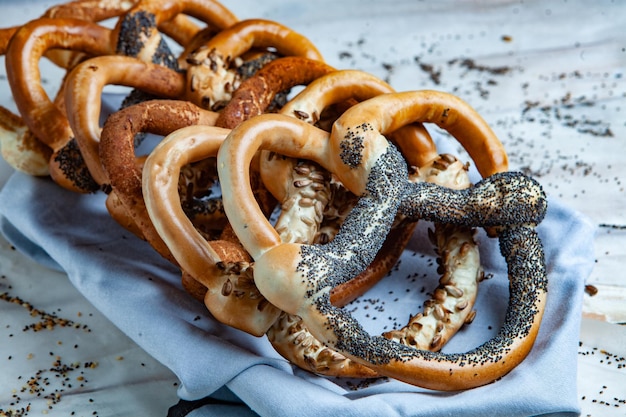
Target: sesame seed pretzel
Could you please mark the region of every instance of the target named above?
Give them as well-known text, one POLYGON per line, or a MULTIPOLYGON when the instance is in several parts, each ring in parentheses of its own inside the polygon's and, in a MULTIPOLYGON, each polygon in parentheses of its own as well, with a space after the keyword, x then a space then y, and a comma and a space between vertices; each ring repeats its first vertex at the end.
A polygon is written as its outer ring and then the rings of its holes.
POLYGON ((466 104, 452 96, 426 91, 379 96, 348 109, 336 122, 329 143, 327 136, 307 125, 275 115, 258 116, 234 129, 224 142, 218 155, 218 169, 224 192, 225 210, 238 236, 255 261, 255 282, 263 295, 271 302, 288 313, 299 315, 314 335, 326 345, 384 375, 427 388, 443 390, 465 389, 489 383, 507 373, 521 362, 531 348, 537 333, 545 304, 546 277, 541 244, 533 228, 545 214, 545 197, 539 185, 524 175, 515 173, 501 173, 488 177, 469 189, 460 191, 428 183, 407 183, 406 166, 399 154, 381 135, 412 122, 432 122, 447 130, 463 143, 470 143, 480 125, 475 124, 476 116, 466 104), (361 272, 372 260, 388 231, 396 212, 402 206, 401 212, 411 218, 473 226, 497 226, 503 255, 508 264, 511 289, 509 308, 504 324, 497 336, 474 350, 460 354, 448 354, 418 350, 384 338, 370 336, 350 314, 330 304, 330 290, 361 272), (344 184, 361 198, 332 242, 326 245, 282 244, 274 229, 259 216, 247 189, 246 167, 253 153, 262 147, 293 157, 305 157, 318 162, 337 175, 344 184), (386 100, 395 103, 397 113, 385 113, 380 107, 386 100))
POLYGON ((215 113, 198 107, 191 103, 180 100, 152 100, 124 108, 110 115, 104 124, 100 137, 99 156, 112 190, 107 199, 107 207, 114 218, 128 230, 136 230, 136 234, 146 240, 160 254, 176 264, 168 248, 154 229, 152 222, 146 211, 142 189, 142 165, 138 160, 135 150, 135 136, 139 133, 151 133, 164 136, 180 128, 191 125, 214 125, 216 118, 215 113))

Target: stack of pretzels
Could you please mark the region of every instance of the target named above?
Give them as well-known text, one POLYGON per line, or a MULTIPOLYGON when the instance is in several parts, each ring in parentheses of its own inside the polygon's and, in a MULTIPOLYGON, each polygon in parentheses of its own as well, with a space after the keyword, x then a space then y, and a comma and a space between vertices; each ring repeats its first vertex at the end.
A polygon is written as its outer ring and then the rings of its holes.
POLYGON ((182 285, 189 294, 201 301, 216 320, 256 336, 267 336, 278 352, 293 364, 320 375, 364 378, 389 377, 434 390, 468 389, 493 382, 511 371, 528 355, 538 332, 546 301, 547 280, 542 246, 535 229, 546 213, 546 198, 539 183, 528 177, 508 170, 507 153, 487 123, 462 99, 441 91, 394 91, 390 85, 364 71, 331 68, 310 40, 279 23, 262 19, 240 20, 215 0, 80 0, 52 7, 41 17, 18 27, 0 29, 0 52, 5 55, 8 79, 19 114, 0 108, 0 130, 3 158, 16 169, 37 176, 49 176, 62 187, 74 192, 107 194, 106 209, 119 224, 150 244, 155 251, 180 268, 182 285), (431 240, 439 257, 440 281, 423 307, 404 327, 374 337, 343 307, 383 279, 403 252, 419 219, 433 223, 431 240), (474 235, 480 226, 497 239, 508 266, 510 297, 504 323, 496 336, 470 352, 450 354, 440 350, 461 327, 473 320, 478 285, 484 276, 474 235), (434 124, 450 133, 467 151, 483 179, 474 185, 469 182, 468 163, 451 154, 440 154, 424 124, 434 124), (42 57, 67 70, 54 100, 43 89, 38 64, 42 57), (102 90, 109 85, 125 86, 131 91, 120 108, 100 124, 102 90), (136 150, 148 134, 161 140, 144 156, 136 150), (303 86, 296 95, 289 92, 295 86, 303 86))

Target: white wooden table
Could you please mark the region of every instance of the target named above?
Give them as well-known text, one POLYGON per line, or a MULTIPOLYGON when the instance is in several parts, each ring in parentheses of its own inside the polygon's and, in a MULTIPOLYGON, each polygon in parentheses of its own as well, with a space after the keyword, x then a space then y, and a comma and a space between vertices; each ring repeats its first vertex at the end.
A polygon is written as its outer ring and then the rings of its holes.
MULTIPOLYGON (((626 415, 626 351, 626 327, 616 323, 626 323, 626 165, 622 161, 626 147, 626 2, 569 0, 532 1, 381 1, 311 2, 224 0, 224 4, 241 18, 260 17, 276 20, 311 38, 333 67, 362 69, 384 78, 398 90, 435 89, 453 92, 472 104, 494 128, 509 152, 511 169, 525 171, 541 181, 550 197, 558 199, 589 217, 598 227, 595 239, 596 265, 590 277, 582 277, 591 288, 584 298, 579 371, 582 415, 626 415)), ((65 334, 63 329, 38 332, 21 332, 22 327, 42 319, 25 313, 28 305, 0 302, 0 409, 11 403, 14 410, 27 406, 56 415, 67 415, 74 409, 97 411, 98 415, 165 415, 167 407, 175 403, 176 378, 142 351, 80 297, 64 276, 31 263, 0 239, 0 294, 6 291, 48 313, 88 325, 92 332, 65 334), (64 397, 62 401, 40 398, 21 391, 24 379, 52 362, 56 356, 81 361, 82 367, 67 371, 74 384, 90 384, 88 394, 64 397), (91 368, 85 363, 97 359, 100 367, 91 368)), ((53 4, 48 1, 32 1, 33 8, 1 2, 0 9, 2 26, 28 21, 53 4)), ((2 59, 0 71, 0 105, 15 110, 8 88, 2 59)), ((47 87, 53 89, 60 70, 46 66, 47 87)), ((0 160, 0 187, 12 171, 0 160)), ((66 384, 61 379, 52 377, 52 384, 66 384)))

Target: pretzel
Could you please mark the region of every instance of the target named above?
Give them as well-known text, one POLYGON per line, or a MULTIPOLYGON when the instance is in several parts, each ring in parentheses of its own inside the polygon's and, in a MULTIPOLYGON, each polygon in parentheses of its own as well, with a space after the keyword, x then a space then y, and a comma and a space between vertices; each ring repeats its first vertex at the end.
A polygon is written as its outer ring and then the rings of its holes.
POLYGON ((45 176, 49 175, 48 164, 51 152, 49 148, 42 144, 32 133, 23 122, 23 120, 4 107, 0 106, 0 150, 5 161, 16 170, 35 176, 45 176))
POLYGON ((99 56, 113 53, 110 43, 110 30, 93 23, 72 19, 57 19, 41 18, 25 24, 14 34, 6 54, 7 76, 17 108, 28 127, 39 140, 52 149, 53 153, 50 160, 50 174, 58 183, 70 188, 75 187, 93 190, 94 184, 89 177, 83 178, 84 172, 75 162, 81 158, 74 145, 68 143, 73 136, 62 111, 50 99, 41 85, 41 77, 38 63, 45 51, 57 48, 66 48, 85 51, 99 56))
MULTIPOLYGON (((9 164, 18 170, 32 175, 41 176, 49 175, 48 162, 51 155, 50 149, 37 138, 33 134, 20 117, 12 114, 7 109, 3 109, 1 118, 2 132, 0 139, 3 149, 3 155, 9 164)), ((54 6, 49 9, 43 14, 41 18, 73 18, 95 22, 118 16, 127 11, 131 7, 131 2, 119 0, 79 0, 54 6)), ((71 68, 84 58, 86 54, 75 51, 52 49, 45 52, 45 56, 58 65, 65 68, 71 68)), ((0 55, 6 54, 10 39, 18 31, 19 26, 0 29, 0 55)), ((64 92, 60 91, 57 95, 57 105, 62 110, 60 101, 64 92)))
MULTIPOLYGON (((343 70, 330 73, 316 79, 284 106, 281 110, 282 114, 290 115, 314 124, 319 120, 323 111, 332 105, 350 100, 358 102, 376 95, 393 92, 392 87, 378 78, 365 72, 354 70, 343 70)), ((369 266, 365 273, 350 281, 350 289, 346 288, 347 284, 334 289, 333 297, 336 302, 347 293, 353 298, 363 293, 383 276, 396 263, 415 227, 415 222, 400 221, 377 256, 376 261, 369 266)), ((289 230, 289 234, 296 234, 295 241, 300 243, 313 242, 312 236, 297 237, 298 229, 310 234, 313 230, 308 226, 317 215, 321 222, 322 208, 317 207, 314 196, 322 190, 319 184, 314 184, 318 192, 307 193, 306 201, 313 200, 308 215, 304 214, 307 209, 289 200, 290 207, 297 206, 296 213, 291 213, 284 205, 282 213, 276 223, 277 230, 289 230), (304 224, 297 225, 302 217, 308 218, 304 224)), ((313 181, 308 177, 298 181, 292 180, 275 181, 276 178, 283 178, 296 170, 296 159, 269 158, 266 151, 265 158, 261 158, 261 175, 265 174, 265 180, 270 190, 279 201, 285 201, 285 192, 277 185, 284 184, 304 184, 313 181)), ((422 125, 413 125, 404 128, 403 139, 409 160, 423 166, 425 161, 434 159, 437 154, 434 143, 422 125)))
MULTIPOLYGON (((453 227, 445 229, 438 227, 438 245, 444 254, 445 278, 448 289, 456 295, 461 291, 455 285, 459 274, 460 287, 465 290, 459 298, 467 306, 445 324, 434 318, 443 304, 441 295, 431 302, 436 308, 428 308, 402 331, 395 332, 393 336, 405 340, 420 340, 425 349, 439 349, 461 326, 468 318, 476 295, 476 277, 481 275, 477 249, 469 229, 458 230, 453 227), (469 282, 462 282, 464 278, 469 278, 469 282)), ((266 182, 279 201, 283 201, 283 211, 274 225, 283 242, 313 243, 314 224, 319 224, 323 215, 321 207, 329 198, 325 188, 324 171, 317 169, 315 164, 278 157, 267 158, 261 158, 261 172, 265 174, 266 182), (298 191, 307 194, 303 199, 312 203, 299 204, 298 191), (288 184, 292 189, 289 193, 284 187, 288 184), (290 172, 295 177, 287 180, 290 172)), ((293 116, 313 124, 319 119, 323 109, 335 103, 350 99, 363 100, 372 96, 393 91, 391 87, 376 77, 360 71, 346 70, 330 73, 315 80, 282 108, 281 113, 293 116)), ((325 373, 343 374, 354 365, 343 356, 324 346, 309 334, 299 318, 283 313, 280 319, 268 332, 268 336, 277 351, 301 367, 318 372, 323 369, 325 373), (294 345, 300 349, 294 351, 294 345), (319 356, 320 362, 314 359, 319 356)), ((407 126, 401 140, 408 154, 404 157, 421 164, 413 180, 427 180, 456 188, 470 185, 462 163, 447 155, 441 158, 434 158, 437 154, 434 144, 422 126, 407 126), (430 161, 427 167, 423 161, 430 161)), ((400 220, 392 230, 375 259, 363 273, 332 290, 330 295, 331 304, 341 306, 362 294, 382 278, 398 259, 414 229, 416 223, 400 220)))
POLYGON ((545 209, 545 199, 539 185, 521 174, 501 173, 485 179, 468 191, 456 191, 426 183, 414 184, 413 188, 429 190, 427 203, 432 215, 420 209, 426 199, 406 185, 406 167, 397 152, 381 135, 411 121, 434 122, 452 133, 463 143, 470 143, 477 129, 469 129, 476 117, 464 103, 442 93, 416 92, 396 95, 395 104, 414 95, 423 99, 400 117, 396 113, 380 120, 371 117, 381 101, 373 98, 345 112, 335 124, 329 146, 324 145, 329 138, 308 125, 285 120, 276 115, 263 115, 244 123, 232 131, 223 144, 218 155, 218 166, 223 188, 225 210, 240 239, 255 261, 255 282, 263 295, 271 302, 288 313, 300 315, 315 336, 329 346, 385 375, 428 388, 447 390, 468 388, 488 383, 510 371, 526 356, 535 338, 545 303, 545 272, 541 245, 531 226, 542 219, 545 209), (347 312, 332 306, 329 300, 330 289, 356 275, 370 263, 388 230, 400 202, 412 209, 401 211, 411 217, 479 226, 498 225, 503 254, 510 267, 511 301, 505 324, 497 337, 471 352, 453 355, 416 350, 383 338, 371 338, 347 312), (325 246, 283 244, 270 224, 259 218, 258 210, 250 200, 245 167, 259 148, 266 148, 293 157, 306 157, 326 166, 352 191, 361 196, 336 238, 325 246), (514 193, 521 193, 528 198, 519 203, 514 193), (513 256, 511 251, 519 244, 523 250, 513 256))
POLYGON ((122 109, 110 115, 104 124, 100 137, 99 153, 102 165, 106 171, 113 193, 125 208, 132 221, 141 233, 139 235, 149 242, 156 251, 166 258, 176 263, 169 250, 155 230, 149 217, 146 212, 142 189, 141 171, 142 167, 138 166, 134 141, 135 135, 142 132, 160 135, 166 135, 182 127, 198 124, 214 124, 216 116, 213 112, 204 110, 186 101, 174 100, 155 100, 142 103, 122 109))
MULTIPOLYGON (((109 18, 118 16, 128 11, 132 5, 133 1, 117 0, 78 0, 52 6, 41 15, 41 18, 71 18, 94 22, 98 22, 109 18)), ((14 27, 0 28, 0 55, 4 55, 8 47, 9 41, 20 26, 12 26, 14 27)), ((48 56, 56 63, 65 68, 66 66, 67 57, 62 58, 56 54, 52 54, 48 56)))
MULTIPOLYGON (((148 62, 158 62, 175 69, 178 64, 156 28, 165 25, 175 33, 185 21, 177 18, 184 12, 209 22, 219 27, 227 27, 237 19, 218 2, 202 2, 190 0, 182 2, 162 1, 147 2, 141 0, 121 18, 113 30, 102 27, 90 21, 44 17, 28 23, 9 35, 14 38, 7 52, 8 78, 19 110, 34 135, 53 149, 50 172, 54 180, 67 188, 79 191, 94 191, 97 187, 97 182, 92 181, 87 170, 82 166, 81 155, 72 141, 72 133, 62 115, 51 103, 41 85, 38 62, 42 55, 59 48, 89 55, 112 55, 116 53, 137 56, 148 62)), ((96 20, 120 14, 128 8, 128 3, 113 2, 105 11, 92 10, 93 2, 79 2, 74 15, 96 20)), ((47 14, 51 16, 61 16, 72 15, 72 3, 61 9, 51 9, 47 14)), ((94 164, 89 168, 94 169, 94 164)))
POLYGON ((85 163, 93 179, 100 187, 109 183, 107 175, 102 166, 99 153, 101 126, 100 128, 101 99, 103 88, 108 85, 120 85, 137 89, 164 99, 176 99, 184 96, 185 86, 185 79, 183 75, 164 66, 151 63, 147 63, 132 57, 112 55, 96 57, 82 63, 72 70, 67 78, 66 105, 68 116, 67 121, 69 128, 76 140, 85 163))
POLYGON ((209 310, 218 321, 257 336, 263 335, 267 329, 277 318, 280 311, 270 304, 260 295, 253 283, 251 259, 239 244, 223 240, 206 241, 185 214, 181 206, 181 202, 177 192, 180 168, 190 163, 202 160, 216 155, 219 147, 230 130, 216 127, 209 129, 204 126, 195 125, 180 129, 170 134, 155 148, 146 161, 143 174, 145 204, 155 229, 164 240, 182 269, 207 289, 204 296, 204 301, 209 310), (236 295, 237 303, 230 302, 229 296, 236 295))
POLYGON ((276 22, 258 19, 242 20, 222 31, 209 40, 207 44, 193 52, 185 60, 190 64, 187 70, 187 99, 195 103, 199 103, 202 107, 215 110, 220 109, 226 102, 230 101, 232 93, 239 87, 240 78, 236 71, 231 71, 231 64, 237 65, 237 59, 253 48, 274 48, 279 55, 294 56, 301 56, 312 59, 322 60, 321 54, 310 41, 303 36, 276 22))
MULTIPOLYGON (((439 257, 438 260, 440 277, 439 284, 424 303, 423 311, 413 316, 403 328, 385 333, 385 337, 417 349, 439 351, 447 342, 463 325, 471 323, 475 319, 476 312, 473 308, 477 295, 478 285, 484 278, 484 272, 480 265, 480 257, 478 247, 474 239, 475 230, 471 227, 438 223, 434 223, 434 229, 429 229, 429 237, 439 257)), ((426 166, 409 175, 410 182, 428 182, 459 190, 471 187, 466 165, 451 154, 443 154, 426 166)), ((506 170, 506 165, 502 170, 506 170)))

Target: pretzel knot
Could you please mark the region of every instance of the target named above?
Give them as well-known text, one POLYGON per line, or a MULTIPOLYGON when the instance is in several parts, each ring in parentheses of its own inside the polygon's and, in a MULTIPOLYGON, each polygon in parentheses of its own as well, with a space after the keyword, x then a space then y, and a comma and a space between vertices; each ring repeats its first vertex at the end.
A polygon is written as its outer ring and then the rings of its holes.
POLYGON ((290 314, 300 316, 313 335, 327 346, 383 375, 430 389, 445 390, 467 389, 489 383, 508 373, 527 356, 537 335, 546 300, 547 282, 542 244, 534 228, 543 218, 546 208, 545 194, 537 182, 520 173, 507 172, 492 174, 469 189, 455 190, 428 183, 410 183, 407 178, 407 167, 402 154, 382 136, 410 123, 434 123, 447 130, 462 143, 470 143, 477 124, 472 109, 460 100, 441 93, 420 91, 416 92, 385 94, 362 102, 345 111, 334 124, 330 134, 297 120, 279 115, 263 115, 243 123, 231 131, 218 152, 218 169, 223 192, 224 209, 242 243, 255 260, 255 282, 262 295, 272 304, 290 314), (445 353, 420 350, 383 337, 370 335, 349 312, 333 305, 330 300, 330 290, 356 276, 371 263, 385 239, 398 211, 412 219, 424 219, 446 224, 496 228, 501 252, 507 263, 510 286, 509 304, 503 326, 495 337, 468 353, 445 353), (313 160, 333 173, 352 192, 360 197, 333 241, 323 245, 283 243, 255 204, 248 183, 248 166, 254 153, 260 149, 266 149, 286 156, 313 160))

